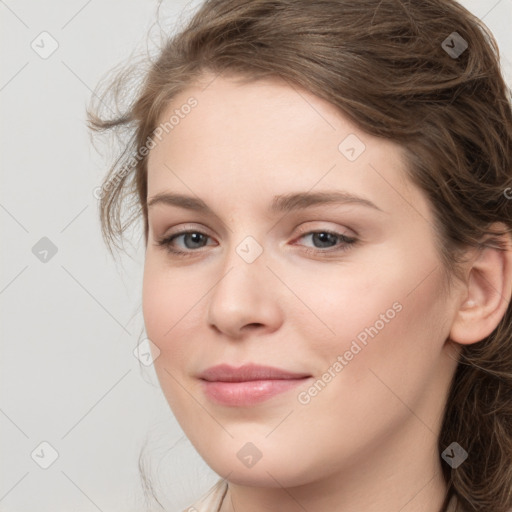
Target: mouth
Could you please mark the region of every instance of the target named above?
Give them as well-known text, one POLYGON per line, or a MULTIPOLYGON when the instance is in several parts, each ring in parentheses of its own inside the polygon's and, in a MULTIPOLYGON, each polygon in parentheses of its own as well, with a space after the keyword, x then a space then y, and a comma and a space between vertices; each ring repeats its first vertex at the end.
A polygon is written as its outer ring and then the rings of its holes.
POLYGON ((312 376, 306 373, 299 373, 290 371, 276 367, 259 365, 250 363, 242 366, 238 368, 225 364, 214 366, 207 369, 200 374, 199 378, 207 381, 226 382, 242 382, 264 380, 286 380, 299 379, 312 376))
POLYGON ((293 372, 279 368, 250 364, 237 368, 224 364, 212 367, 201 373, 199 377, 205 394, 210 400, 217 404, 242 407, 261 403, 279 394, 289 391, 313 377, 309 374, 293 372))

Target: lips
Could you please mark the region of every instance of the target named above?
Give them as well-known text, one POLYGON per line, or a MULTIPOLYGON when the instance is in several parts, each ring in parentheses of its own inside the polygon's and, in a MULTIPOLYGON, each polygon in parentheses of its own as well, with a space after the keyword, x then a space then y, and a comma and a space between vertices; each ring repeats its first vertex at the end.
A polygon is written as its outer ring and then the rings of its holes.
POLYGON ((275 396, 291 390, 310 378, 310 374, 293 372, 279 368, 252 364, 248 364, 238 368, 223 364, 206 369, 199 375, 205 395, 212 401, 223 406, 248 407, 265 401, 275 396))
POLYGON ((306 373, 298 373, 289 371, 275 367, 257 365, 255 364, 247 364, 237 368, 224 364, 215 366, 211 367, 201 373, 198 377, 204 380, 212 382, 242 382, 268 380, 281 380, 300 379, 311 376, 306 373))

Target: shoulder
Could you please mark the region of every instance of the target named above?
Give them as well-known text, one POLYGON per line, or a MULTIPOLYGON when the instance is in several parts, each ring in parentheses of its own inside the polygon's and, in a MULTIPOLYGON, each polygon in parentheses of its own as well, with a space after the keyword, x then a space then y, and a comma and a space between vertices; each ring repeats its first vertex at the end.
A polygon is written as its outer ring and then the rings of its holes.
POLYGON ((228 489, 228 484, 225 479, 221 479, 215 484, 209 490, 194 503, 181 512, 218 512, 228 489))

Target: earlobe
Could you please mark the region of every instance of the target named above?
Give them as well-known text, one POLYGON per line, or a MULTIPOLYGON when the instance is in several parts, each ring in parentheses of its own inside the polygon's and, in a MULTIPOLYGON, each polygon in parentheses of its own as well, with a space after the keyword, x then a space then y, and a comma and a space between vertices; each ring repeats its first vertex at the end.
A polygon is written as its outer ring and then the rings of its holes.
POLYGON ((470 344, 478 342, 484 339, 494 331, 504 316, 510 304, 512 291, 512 249, 509 236, 505 238, 507 249, 502 250, 492 247, 484 247, 480 249, 472 260, 463 297, 453 322, 449 338, 456 343, 465 344, 470 344))

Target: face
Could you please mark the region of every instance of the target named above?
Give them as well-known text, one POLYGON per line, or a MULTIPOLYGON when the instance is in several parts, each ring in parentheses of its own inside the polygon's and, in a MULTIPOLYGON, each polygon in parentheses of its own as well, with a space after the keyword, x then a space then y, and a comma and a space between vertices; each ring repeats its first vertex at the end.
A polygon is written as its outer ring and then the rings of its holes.
POLYGON ((143 311, 147 334, 155 346, 155 370, 172 411, 191 442, 213 470, 233 482, 274 487, 300 485, 336 475, 397 445, 413 451, 439 427, 446 391, 455 367, 446 341, 456 309, 444 289, 440 258, 434 243, 432 212, 424 194, 407 179, 400 146, 364 133, 328 103, 307 92, 273 80, 241 85, 227 77, 217 77, 211 84, 191 87, 175 98, 160 120, 180 119, 156 138, 148 159, 148 235, 143 284, 143 311), (276 375, 253 377, 253 384, 206 382, 200 377, 207 368, 222 364, 238 368, 247 364, 269 366, 295 374, 296 379, 278 379, 276 375), (171 194, 191 197, 189 201, 172 200, 171 194))

